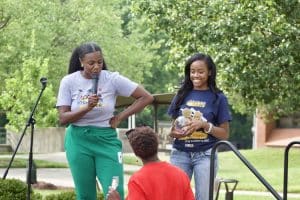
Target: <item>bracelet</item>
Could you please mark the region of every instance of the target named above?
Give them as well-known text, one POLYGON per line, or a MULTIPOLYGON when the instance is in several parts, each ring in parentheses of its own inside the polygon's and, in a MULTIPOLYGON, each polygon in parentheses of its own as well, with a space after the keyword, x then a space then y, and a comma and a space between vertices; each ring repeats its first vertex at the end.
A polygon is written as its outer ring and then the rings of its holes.
POLYGON ((208 125, 209 123, 209 127, 207 131, 204 129, 204 132, 208 134, 210 134, 212 130, 213 126, 213 124, 209 122, 208 125))

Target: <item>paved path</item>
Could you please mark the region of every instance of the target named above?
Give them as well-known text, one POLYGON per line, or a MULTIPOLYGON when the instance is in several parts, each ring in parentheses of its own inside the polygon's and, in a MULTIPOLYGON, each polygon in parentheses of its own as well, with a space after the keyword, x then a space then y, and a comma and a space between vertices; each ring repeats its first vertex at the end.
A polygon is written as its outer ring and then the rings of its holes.
MULTIPOLYGON (((38 168, 37 171, 37 180, 38 182, 42 182, 51 183, 57 186, 66 187, 74 187, 74 185, 71 174, 69 168, 38 168)), ((40 160, 44 160, 56 162, 67 163, 65 152, 56 152, 58 153, 44 154, 35 154, 33 155, 33 159, 40 160)), ((8 171, 6 178, 14 178, 19 179, 26 182, 27 172, 27 168, 10 168, 8 171)), ((124 171, 130 172, 134 172, 138 170, 142 166, 130 165, 124 165, 124 171)), ((16 155, 15 159, 16 158, 23 158, 28 159, 28 155, 24 154, 20 155, 16 155)), ((3 177, 6 170, 6 168, 0 168, 0 173, 1 177, 3 177)), ((0 158, 11 158, 11 156, 9 155, 0 155, 0 158)), ((127 184, 129 179, 129 175, 125 174, 125 183, 127 184)))
MULTIPOLYGON (((44 182, 54 184, 55 186, 66 187, 74 187, 74 186, 71 174, 68 168, 38 168, 37 171, 37 181, 40 182, 44 182)), ((25 182, 26 182, 27 171, 29 171, 25 168, 10 168, 8 172, 6 179, 10 179, 13 178, 21 180, 25 182)), ((0 169, 1 176, 3 177, 4 173, 5 173, 6 169, 0 169)))

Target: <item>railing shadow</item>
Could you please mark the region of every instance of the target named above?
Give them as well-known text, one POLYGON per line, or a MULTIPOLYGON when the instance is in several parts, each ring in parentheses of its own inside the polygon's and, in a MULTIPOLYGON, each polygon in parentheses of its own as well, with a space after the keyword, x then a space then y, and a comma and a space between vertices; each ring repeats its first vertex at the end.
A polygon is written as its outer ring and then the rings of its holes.
POLYGON ((292 146, 296 144, 299 144, 300 146, 300 141, 292 141, 294 142, 290 142, 285 149, 284 160, 284 176, 283 193, 283 200, 287 200, 288 183, 288 157, 289 151, 292 146))
POLYGON ((224 140, 220 140, 222 141, 219 141, 213 146, 211 154, 210 163, 210 173, 209 192, 209 200, 213 200, 214 184, 215 164, 214 159, 215 161, 215 157, 216 151, 218 146, 223 145, 227 145, 235 154, 248 168, 259 180, 272 194, 277 200, 283 200, 282 198, 274 189, 263 177, 247 160, 236 148, 236 147, 231 144, 230 142, 224 140))

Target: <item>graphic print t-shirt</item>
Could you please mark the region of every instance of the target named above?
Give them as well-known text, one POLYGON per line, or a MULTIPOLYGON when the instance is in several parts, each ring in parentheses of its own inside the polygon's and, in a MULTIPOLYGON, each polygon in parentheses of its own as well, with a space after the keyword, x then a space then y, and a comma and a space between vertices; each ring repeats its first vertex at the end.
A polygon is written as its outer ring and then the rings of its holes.
MULTIPOLYGON (((168 110, 168 114, 174 119, 180 116, 185 115, 190 115, 191 119, 201 116, 206 120, 216 126, 231 120, 231 116, 229 112, 229 108, 227 99, 223 93, 219 93, 215 94, 210 90, 193 90, 188 93, 181 105, 179 110, 175 110, 175 103, 177 96, 174 97, 170 106, 168 110)), ((175 139, 173 145, 174 148, 184 151, 194 152, 195 151, 204 151, 212 147, 218 139, 211 135, 207 134, 201 129, 196 131, 189 136, 181 138, 175 139)))
MULTIPOLYGON (((79 126, 86 126, 88 125, 100 127, 109 127, 109 121, 113 114, 117 96, 130 96, 137 87, 139 85, 116 72, 111 72, 106 70, 102 70, 99 75, 98 85, 98 89, 97 93, 99 97, 99 101, 97 106, 87 113, 80 119, 72 124, 79 126)), ((71 106, 71 111, 79 110, 88 104, 88 98, 92 93, 92 85, 93 87, 92 79, 87 79, 83 77, 79 71, 77 71, 64 77, 61 81, 56 106, 71 106)))

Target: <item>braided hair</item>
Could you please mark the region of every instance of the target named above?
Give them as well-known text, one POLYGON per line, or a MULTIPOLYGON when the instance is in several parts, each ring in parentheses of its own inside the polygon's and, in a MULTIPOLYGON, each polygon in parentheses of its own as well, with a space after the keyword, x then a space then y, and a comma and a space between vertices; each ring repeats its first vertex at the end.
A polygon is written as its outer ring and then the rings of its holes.
MULTIPOLYGON (((74 72, 82 70, 80 59, 84 59, 83 58, 86 54, 98 51, 102 54, 102 50, 101 49, 96 43, 92 42, 88 42, 81 45, 74 49, 74 50, 72 53, 69 64, 69 68, 68 73, 70 74, 74 72)), ((105 62, 103 58, 103 65, 102 70, 107 70, 107 67, 105 62)))

